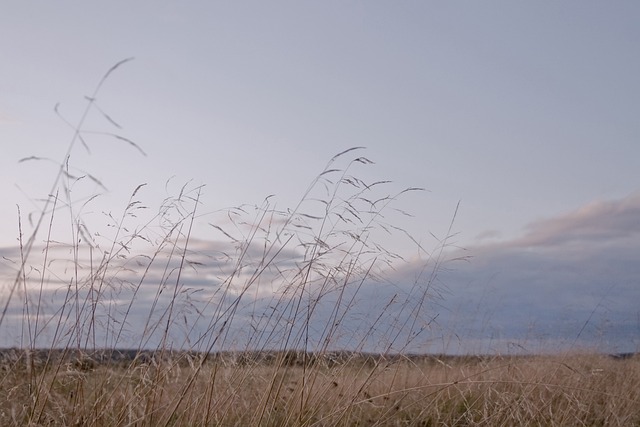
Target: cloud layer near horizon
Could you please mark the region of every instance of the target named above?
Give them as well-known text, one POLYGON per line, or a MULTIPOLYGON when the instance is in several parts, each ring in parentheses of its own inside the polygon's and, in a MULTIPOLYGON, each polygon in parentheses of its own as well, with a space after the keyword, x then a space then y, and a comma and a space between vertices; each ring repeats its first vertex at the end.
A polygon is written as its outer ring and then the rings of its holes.
MULTIPOLYGON (((640 347, 640 262, 640 195, 635 194, 619 200, 594 202, 575 211, 531 223, 520 238, 445 252, 434 277, 434 261, 417 260, 402 264, 375 279, 360 280, 355 270, 334 283, 320 281, 305 289, 302 299, 294 285, 300 256, 295 250, 284 249, 274 261, 274 266, 252 279, 260 269, 261 247, 250 246, 242 273, 237 275, 237 288, 226 286, 236 267, 231 264, 234 245, 198 240, 189 247, 188 266, 178 280, 179 257, 170 259, 165 251, 162 262, 152 262, 146 256, 130 259, 120 267, 110 286, 101 290, 109 302, 98 307, 100 323, 111 331, 101 341, 130 347, 139 344, 146 328, 145 346, 157 346, 173 295, 178 295, 174 320, 179 330, 172 335, 172 346, 192 346, 200 338, 209 335, 205 348, 212 343, 211 337, 222 332, 227 347, 245 348, 251 340, 256 345, 268 347, 272 343, 281 343, 289 331, 299 338, 303 333, 320 346, 329 333, 334 348, 350 347, 363 350, 468 353, 532 352, 587 348, 608 352, 637 351, 640 347), (214 317, 224 313, 234 313, 231 327, 214 317), (311 310, 297 311, 296 304, 318 300, 311 310), (305 331, 287 326, 302 319, 310 327, 305 331), (342 283, 349 283, 344 293, 339 290, 342 283), (330 330, 339 319, 340 329, 330 330), (125 324, 118 323, 127 312, 125 324)), ((73 310, 61 312, 59 307, 72 305, 65 278, 55 282, 51 277, 41 296, 49 319, 61 316, 73 322, 73 310)), ((5 320, 2 346, 19 345, 24 311, 24 297, 17 291, 5 320)), ((4 276, 10 277, 20 253, 16 248, 2 248, 4 276)), ((5 302, 10 285, 6 280, 0 295, 5 302)))
POLYGON ((554 343, 562 347, 584 346, 611 351, 637 351, 640 346, 640 236, 640 194, 633 194, 620 200, 597 201, 574 211, 548 219, 536 221, 528 225, 523 236, 512 240, 468 248, 464 253, 472 257, 469 263, 459 264, 441 275, 442 282, 449 288, 451 295, 449 308, 453 310, 448 318, 453 324, 468 328, 465 337, 482 339, 485 346, 493 339, 496 347, 502 347, 506 341, 513 345, 537 348, 554 343), (464 313, 482 314, 474 319, 464 313))

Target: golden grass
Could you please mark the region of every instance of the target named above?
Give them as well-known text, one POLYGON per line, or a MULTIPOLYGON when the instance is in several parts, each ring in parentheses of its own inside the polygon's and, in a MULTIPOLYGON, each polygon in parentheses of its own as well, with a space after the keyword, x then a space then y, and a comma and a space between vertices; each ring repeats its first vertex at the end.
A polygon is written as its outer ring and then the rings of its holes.
POLYGON ((356 356, 334 363, 323 359, 315 363, 291 363, 281 356, 272 360, 247 360, 241 364, 226 357, 211 357, 203 361, 199 356, 187 358, 184 354, 165 361, 84 363, 62 362, 28 373, 21 360, 4 366, 0 390, 0 426, 36 425, 145 426, 169 425, 174 426, 295 426, 514 425, 586 425, 621 426, 640 425, 640 357, 618 360, 602 355, 487 357, 413 357, 379 358, 356 356))

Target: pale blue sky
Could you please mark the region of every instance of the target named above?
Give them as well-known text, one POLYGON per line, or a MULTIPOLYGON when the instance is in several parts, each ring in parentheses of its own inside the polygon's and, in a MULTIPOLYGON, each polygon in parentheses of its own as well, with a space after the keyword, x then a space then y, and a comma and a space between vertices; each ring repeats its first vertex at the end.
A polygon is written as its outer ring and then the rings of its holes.
MULTIPOLYGON (((61 159, 72 132, 52 111, 58 101, 63 115, 75 124, 88 96, 105 71, 120 59, 136 57, 111 76, 98 97, 100 107, 124 127, 119 133, 140 145, 148 154, 146 158, 124 143, 105 138, 88 139, 92 153, 89 157, 80 147, 71 160, 103 181, 110 191, 96 201, 95 210, 121 210, 132 190, 140 183, 150 184, 143 194, 148 205, 157 205, 165 195, 165 182, 174 175, 173 190, 189 180, 205 185, 204 212, 242 203, 256 203, 274 193, 279 207, 292 206, 332 155, 352 146, 363 146, 376 165, 360 172, 366 180, 391 179, 398 190, 408 186, 424 187, 430 192, 405 198, 402 207, 416 217, 400 224, 422 241, 428 241, 430 232, 443 236, 458 201, 462 202, 455 225, 456 241, 473 256, 487 253, 495 245, 515 246, 533 231, 529 224, 554 224, 587 206, 616 202, 635 210, 640 184, 640 125, 637 116, 640 109, 640 4, 634 1, 492 2, 135 2, 113 1, 101 4, 61 1, 57 2, 13 2, 4 5, 0 20, 0 145, 0 189, 5 203, 0 215, 0 243, 13 246, 17 237, 16 203, 26 213, 32 206, 16 185, 31 198, 45 197, 56 169, 45 162, 16 163, 18 159, 33 156, 61 159)), ((113 130, 103 120, 91 119, 89 128, 113 130)), ((628 230, 635 248, 638 241, 638 224, 628 230)), ((204 222, 198 230, 208 239, 204 222)))

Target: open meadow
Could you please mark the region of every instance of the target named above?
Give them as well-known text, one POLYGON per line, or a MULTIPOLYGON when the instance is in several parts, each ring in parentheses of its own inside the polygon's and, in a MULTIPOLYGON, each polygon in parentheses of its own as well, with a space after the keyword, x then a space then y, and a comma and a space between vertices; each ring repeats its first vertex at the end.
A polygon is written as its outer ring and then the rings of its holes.
POLYGON ((346 353, 306 354, 291 352, 276 353, 200 354, 155 354, 148 352, 104 352, 86 355, 41 352, 30 358, 15 350, 4 352, 0 382, 0 424, 7 426, 38 425, 129 426, 412 426, 479 426, 546 425, 631 426, 640 424, 640 357, 618 357, 583 354, 548 356, 477 357, 466 356, 381 356, 346 353))

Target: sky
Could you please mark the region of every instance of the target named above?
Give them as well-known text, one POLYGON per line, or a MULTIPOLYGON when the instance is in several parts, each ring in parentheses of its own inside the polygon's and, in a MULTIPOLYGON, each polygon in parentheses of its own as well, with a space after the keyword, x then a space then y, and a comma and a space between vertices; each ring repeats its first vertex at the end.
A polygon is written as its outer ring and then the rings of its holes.
MULTIPOLYGON (((637 169, 639 160, 640 62, 640 6, 636 1, 594 2, 312 2, 112 2, 97 4, 62 1, 6 4, 0 17, 0 145, 0 190, 5 206, 0 213, 0 244, 6 285, 0 295, 6 300, 18 260, 20 227, 28 237, 33 215, 51 191, 59 167, 97 84, 111 66, 131 57, 106 79, 82 128, 84 144, 77 142, 68 160, 70 174, 84 179, 70 181, 74 211, 60 207, 53 235, 62 240, 70 234, 69 212, 86 220, 94 234, 108 235, 110 216, 119 217, 139 184, 147 184, 135 195, 154 213, 184 188, 193 196, 202 188, 193 232, 202 248, 215 249, 224 236, 210 223, 225 225, 224 208, 262 205, 266 197, 276 210, 292 209, 334 155, 352 147, 365 147, 337 159, 364 157, 374 164, 355 163, 348 170, 366 183, 387 180, 382 194, 396 194, 409 187, 426 189, 402 194, 384 220, 405 231, 377 236, 405 259, 388 272, 390 288, 370 285, 363 290, 361 304, 382 304, 398 292, 413 299, 411 285, 424 269, 426 254, 446 246, 428 310, 429 339, 414 351, 497 352, 587 346, 609 352, 636 351, 640 345, 640 262, 640 184, 637 169)), ((204 272, 191 280, 194 288, 211 286, 204 272)), ((8 321, 1 328, 19 327, 8 321)))

